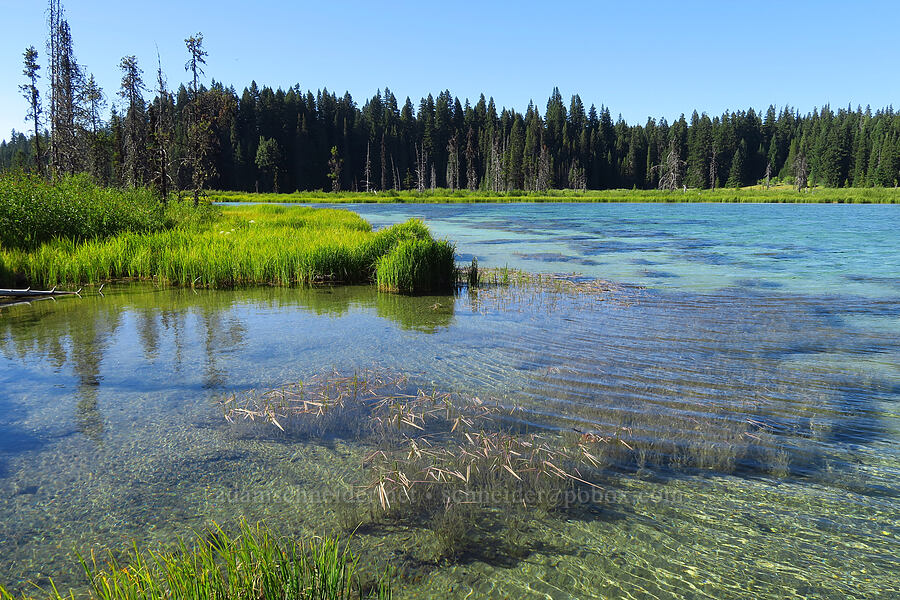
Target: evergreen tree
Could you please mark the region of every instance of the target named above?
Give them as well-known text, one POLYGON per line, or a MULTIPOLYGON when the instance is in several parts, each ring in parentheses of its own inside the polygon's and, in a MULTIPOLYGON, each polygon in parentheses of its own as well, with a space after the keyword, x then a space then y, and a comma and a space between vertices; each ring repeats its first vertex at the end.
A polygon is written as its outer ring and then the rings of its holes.
POLYGON ((746 176, 745 171, 748 160, 748 153, 747 142, 742 139, 738 145, 738 149, 733 158, 729 175, 726 185, 729 187, 739 188, 746 184, 746 176))
MULTIPOLYGON (((265 138, 261 136, 259 140, 255 162, 258 168, 263 172, 271 175, 272 181, 272 188, 275 193, 279 193, 279 177, 282 160, 282 154, 281 149, 276 140, 271 138, 265 138)), ((337 176, 339 177, 339 168, 337 176)))
POLYGON ((40 67, 37 61, 38 54, 34 47, 30 46, 24 51, 24 67, 23 74, 29 83, 20 85, 20 89, 29 107, 26 118, 33 122, 34 163, 39 176, 43 176, 42 152, 40 143, 41 135, 40 127, 42 108, 39 91, 37 87, 37 81, 40 77, 38 73, 40 67))
POLYGON ((126 109, 124 123, 125 134, 124 143, 124 158, 125 180, 130 187, 138 187, 144 184, 146 139, 145 135, 145 106, 142 92, 145 88, 142 79, 142 72, 137 63, 136 56, 124 56, 118 65, 123 73, 119 95, 126 103, 126 109))

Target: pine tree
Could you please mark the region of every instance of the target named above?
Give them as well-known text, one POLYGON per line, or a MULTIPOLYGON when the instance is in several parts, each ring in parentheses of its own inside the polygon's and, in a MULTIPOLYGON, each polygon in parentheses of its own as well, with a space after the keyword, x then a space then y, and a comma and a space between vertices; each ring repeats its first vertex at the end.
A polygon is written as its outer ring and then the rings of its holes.
POLYGON ((169 170, 171 135, 172 124, 171 119, 172 98, 167 89, 166 82, 162 69, 161 62, 158 54, 157 85, 155 107, 155 113, 153 121, 153 134, 152 139, 156 164, 154 179, 163 204, 167 203, 169 187, 169 170))
POLYGON ((29 107, 26 117, 33 122, 34 135, 33 139, 34 147, 34 161, 38 174, 43 177, 44 173, 43 168, 40 127, 42 108, 39 91, 37 87, 37 81, 40 77, 38 73, 40 67, 37 61, 38 54, 33 45, 29 46, 24 53, 24 65, 23 74, 29 83, 20 85, 20 89, 29 107))
POLYGON ((212 128, 212 122, 205 105, 206 95, 201 92, 199 81, 200 76, 205 74, 203 68, 206 63, 207 52, 203 48, 203 33, 199 33, 184 40, 190 57, 184 69, 192 74, 192 82, 188 94, 186 122, 187 138, 186 161, 190 171, 192 192, 194 205, 198 206, 200 196, 208 180, 214 176, 215 172, 211 157, 215 144, 212 128))
POLYGON ((145 165, 144 158, 144 151, 146 144, 144 133, 145 107, 142 92, 145 88, 142 79, 142 72, 137 63, 136 56, 124 56, 118 65, 123 73, 119 96, 125 100, 127 106, 125 116, 125 154, 124 159, 126 183, 131 187, 143 186, 145 165))
POLYGON ((83 82, 82 71, 75 58, 74 49, 70 28, 59 0, 50 0, 49 17, 50 37, 48 45, 50 49, 50 75, 51 97, 50 124, 50 153, 52 169, 55 174, 72 174, 80 170, 84 153, 80 149, 76 126, 76 117, 79 112, 78 92, 83 82))
POLYGON ((745 182, 745 168, 748 158, 747 142, 742 139, 734 156, 726 185, 729 187, 739 188, 743 186, 745 182))
POLYGON ((81 120, 81 126, 88 139, 88 158, 87 169, 97 182, 108 183, 109 179, 109 154, 106 142, 108 137, 108 133, 103 126, 102 112, 106 105, 105 95, 93 75, 90 75, 81 91, 81 102, 83 109, 81 120))
POLYGON ((476 170, 476 155, 474 143, 474 130, 470 126, 467 136, 466 158, 467 168, 467 189, 470 191, 475 191, 478 187, 478 182, 476 170))
POLYGON ((341 173, 343 160, 340 158, 337 146, 332 146, 330 153, 331 155, 329 162, 330 171, 328 176, 332 181, 332 192, 339 192, 341 188, 341 173))
MULTIPOLYGON (((276 140, 272 138, 265 138, 260 136, 255 159, 256 166, 263 172, 271 175, 273 184, 272 185, 273 190, 276 194, 279 193, 279 187, 280 169, 282 162, 282 152, 280 147, 276 140)), ((338 168, 337 177, 339 177, 340 170, 338 168)))

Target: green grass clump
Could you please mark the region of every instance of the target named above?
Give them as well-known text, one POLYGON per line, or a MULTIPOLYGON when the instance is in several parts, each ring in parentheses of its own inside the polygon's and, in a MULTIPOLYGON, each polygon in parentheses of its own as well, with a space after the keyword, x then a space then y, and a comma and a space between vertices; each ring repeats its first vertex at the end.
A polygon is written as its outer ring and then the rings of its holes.
MULTIPOLYGON (((264 525, 242 523, 237 536, 231 537, 217 526, 196 537, 190 545, 181 540, 175 552, 134 549, 125 564, 110 556, 105 564, 99 564, 95 556, 81 560, 92 598, 99 600, 153 600, 169 598, 209 600, 339 600, 364 597, 391 598, 390 582, 384 577, 370 590, 362 590, 358 570, 358 560, 346 545, 331 537, 317 538, 300 542, 281 538, 264 525)), ((52 600, 65 599, 54 587, 44 595, 52 600)), ((0 586, 0 600, 14 600, 13 596, 0 586)))
MULTIPOLYGON (((92 235, 57 235, 41 243, 0 245, 0 286, 72 286, 124 279, 154 280, 161 284, 217 288, 256 285, 292 286, 319 283, 349 284, 374 282, 380 260, 406 242, 419 242, 423 249, 403 256, 423 264, 406 265, 417 273, 414 287, 394 286, 401 291, 448 291, 455 283, 454 249, 448 244, 434 241, 425 224, 415 219, 373 233, 371 225, 354 212, 333 209, 263 205, 195 208, 189 203, 171 202, 154 226, 138 227, 124 219, 118 232, 92 235), (441 260, 436 260, 436 250, 442 250, 441 260)), ((28 180, 39 192, 49 194, 59 186, 28 180)), ((122 192, 98 190, 112 196, 122 192)))
POLYGON ((760 186, 739 188, 693 189, 669 191, 659 190, 571 190, 524 191, 518 190, 502 192, 437 189, 420 192, 410 190, 374 193, 356 192, 332 192, 317 191, 282 194, 221 191, 209 192, 211 201, 220 202, 311 203, 450 203, 575 202, 605 203, 628 202, 673 203, 690 202, 717 203, 900 203, 900 188, 832 188, 816 187, 800 192, 790 186, 782 185, 766 189, 760 186))
POLYGON ((455 249, 451 242, 419 239, 403 239, 394 246, 392 250, 378 260, 376 268, 378 289, 385 291, 414 294, 450 289, 456 282, 455 258, 455 249))

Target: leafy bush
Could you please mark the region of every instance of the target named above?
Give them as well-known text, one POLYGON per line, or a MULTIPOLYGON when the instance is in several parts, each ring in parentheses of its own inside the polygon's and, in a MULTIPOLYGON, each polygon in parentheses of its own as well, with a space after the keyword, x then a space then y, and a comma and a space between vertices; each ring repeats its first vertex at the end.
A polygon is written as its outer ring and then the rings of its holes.
POLYGON ((121 190, 100 188, 83 175, 66 178, 50 184, 34 176, 18 173, 0 174, 0 243, 3 247, 31 249, 55 238, 66 238, 78 241, 106 237, 122 231, 153 231, 171 227, 174 222, 188 217, 176 208, 169 215, 151 191, 145 189, 121 190))

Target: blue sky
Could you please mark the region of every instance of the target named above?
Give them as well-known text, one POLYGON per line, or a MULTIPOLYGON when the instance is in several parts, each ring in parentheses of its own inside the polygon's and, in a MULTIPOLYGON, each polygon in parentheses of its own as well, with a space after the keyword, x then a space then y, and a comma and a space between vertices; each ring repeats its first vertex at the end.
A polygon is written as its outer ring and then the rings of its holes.
MULTIPOLYGON (((578 92, 587 106, 604 104, 630 122, 643 122, 650 116, 672 119, 696 109, 708 112, 789 104, 805 112, 823 104, 883 107, 900 99, 900 56, 897 51, 900 4, 883 1, 836 2, 832 1, 756 2, 707 1, 653 2, 469 2, 295 2, 268 0, 114 2, 106 0, 64 0, 80 63, 97 78, 111 102, 117 102, 120 57, 135 53, 149 82, 155 73, 157 45, 171 86, 186 80, 184 38, 202 30, 209 53, 207 76, 242 89, 254 79, 261 85, 349 91, 359 103, 387 85, 401 101, 448 89, 457 97, 476 99, 481 92, 494 97, 498 105, 524 110, 531 98, 543 109, 553 86, 558 86, 566 99, 578 92)), ((42 0, 0 0, 0 14, 4 16, 0 49, 0 138, 8 138, 10 128, 23 129, 26 106, 19 93, 24 47, 33 44, 39 51, 46 85, 45 19, 46 3, 42 0)))

